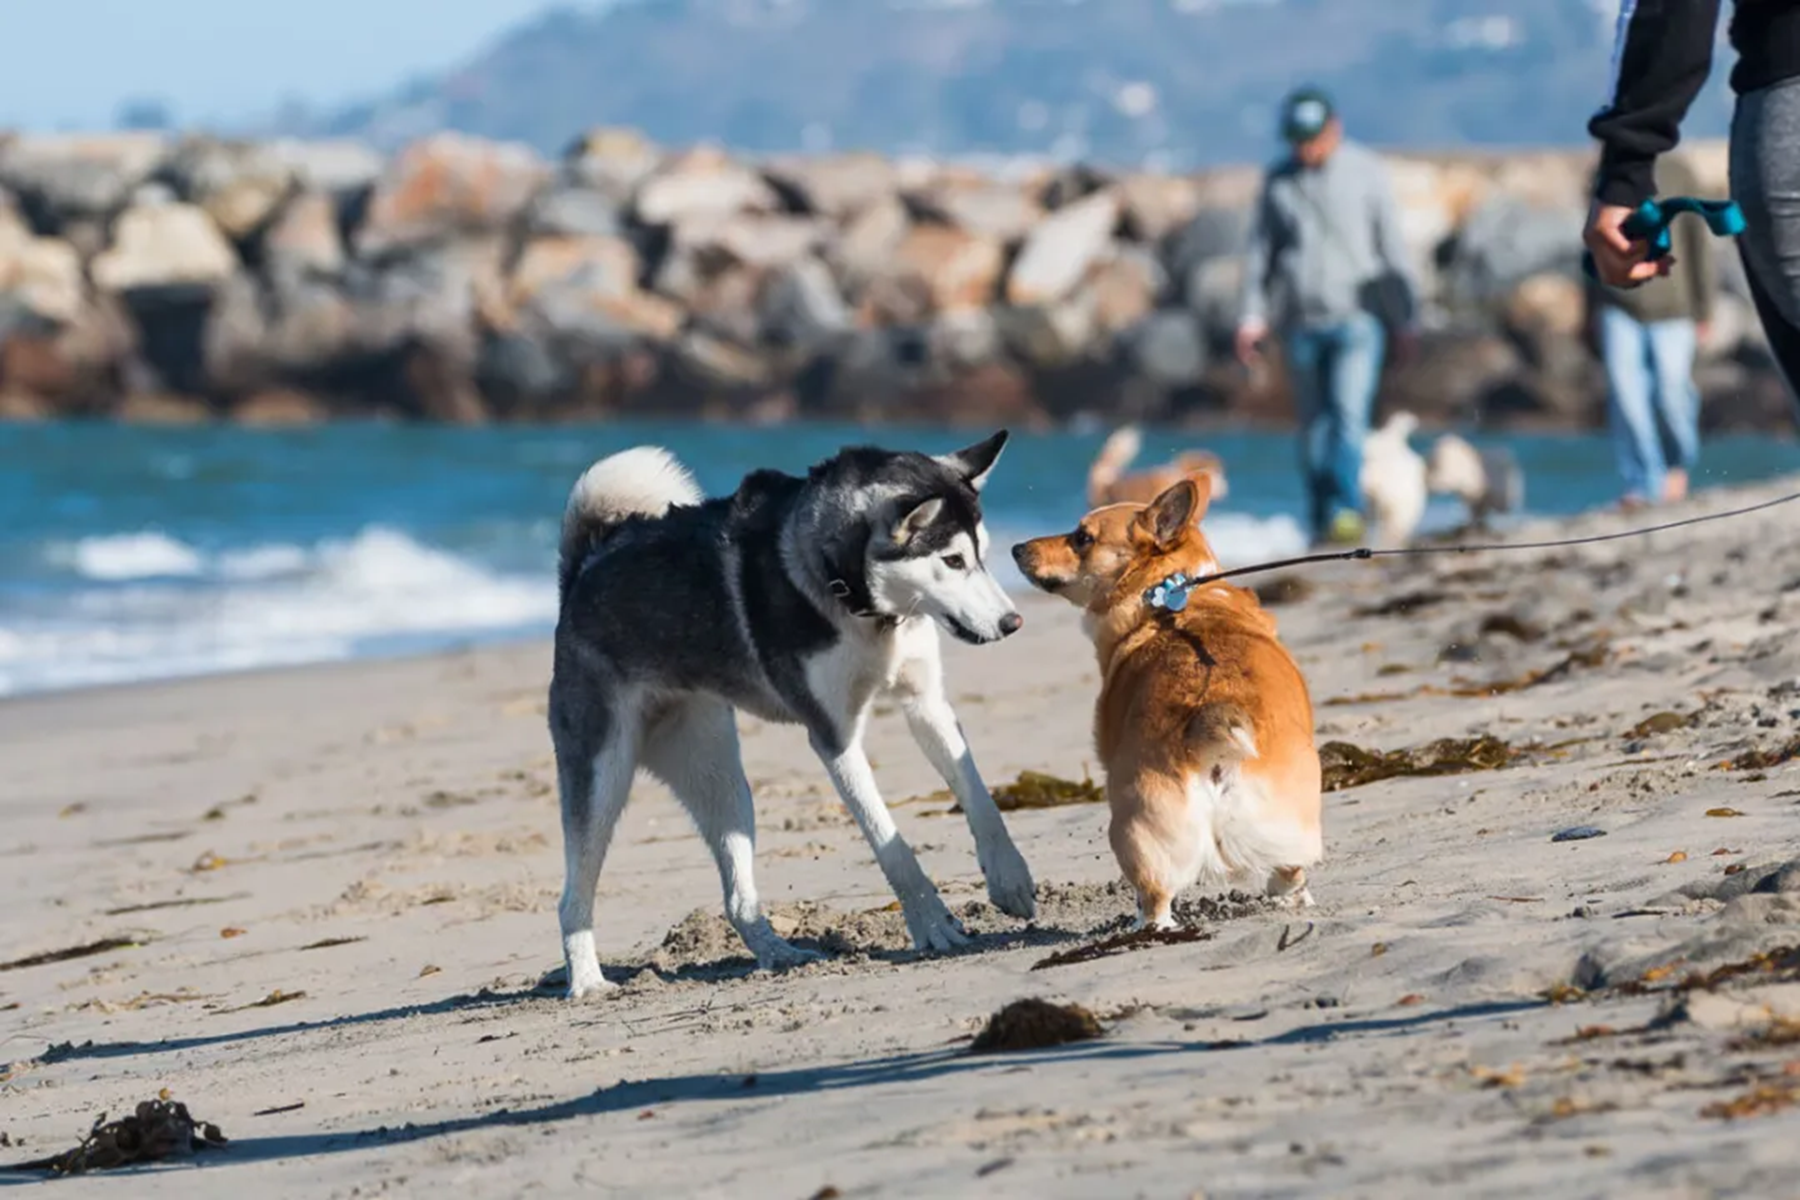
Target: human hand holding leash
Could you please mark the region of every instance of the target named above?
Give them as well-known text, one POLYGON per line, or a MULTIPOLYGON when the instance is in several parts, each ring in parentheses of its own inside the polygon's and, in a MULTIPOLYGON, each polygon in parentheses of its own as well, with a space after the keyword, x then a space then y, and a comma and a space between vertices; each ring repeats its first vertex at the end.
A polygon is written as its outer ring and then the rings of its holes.
POLYGON ((1637 216, 1637 210, 1629 207, 1603 204, 1596 201, 1591 207, 1582 238, 1590 254, 1594 272, 1601 281, 1611 286, 1629 288, 1668 274, 1676 263, 1672 256, 1651 257, 1651 241, 1626 231, 1625 226, 1637 216))
POLYGON ((1633 287, 1661 275, 1667 275, 1677 261, 1672 255, 1671 224, 1683 212, 1700 217, 1715 237, 1734 237, 1745 231, 1745 218, 1735 201, 1676 197, 1659 200, 1650 198, 1634 209, 1594 202, 1583 237, 1588 247, 1583 264, 1584 273, 1616 287, 1633 287))

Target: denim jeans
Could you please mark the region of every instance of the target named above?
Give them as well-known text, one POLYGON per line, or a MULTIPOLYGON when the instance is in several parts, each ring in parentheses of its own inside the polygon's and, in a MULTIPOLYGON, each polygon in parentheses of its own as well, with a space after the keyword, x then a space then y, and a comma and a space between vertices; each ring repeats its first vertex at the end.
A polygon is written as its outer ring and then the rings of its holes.
POLYGON ((1609 384, 1608 423, 1625 495, 1654 503, 1662 500, 1665 475, 1670 468, 1691 470, 1699 453, 1698 392, 1692 378, 1698 335, 1694 321, 1686 319, 1642 323, 1620 309, 1608 306, 1601 313, 1602 356, 1609 384))
POLYGON ((1338 324, 1298 327, 1283 334, 1283 345, 1301 427, 1301 461, 1313 536, 1322 538, 1340 511, 1360 512, 1362 504, 1360 481, 1362 454, 1385 353, 1385 333, 1379 320, 1364 313, 1338 324))

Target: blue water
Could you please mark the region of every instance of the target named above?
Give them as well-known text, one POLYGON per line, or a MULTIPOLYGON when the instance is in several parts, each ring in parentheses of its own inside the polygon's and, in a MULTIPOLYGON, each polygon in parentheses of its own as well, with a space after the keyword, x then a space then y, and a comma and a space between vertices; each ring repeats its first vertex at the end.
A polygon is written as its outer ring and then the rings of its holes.
MULTIPOLYGON (((568 487, 594 457, 647 440, 669 446, 712 492, 727 491, 754 466, 801 469, 847 442, 870 440, 939 452, 973 441, 975 433, 817 426, 761 428, 616 423, 602 426, 466 430, 351 423, 280 432, 217 427, 163 428, 84 424, 0 425, 0 695, 251 667, 399 653, 547 631, 554 624, 553 543, 568 487)), ((1209 536, 1231 563, 1293 553, 1303 544, 1291 438, 1280 434, 1222 433, 1199 438, 1148 432, 1144 461, 1201 443, 1227 462, 1231 491, 1208 519, 1209 536)), ((1016 435, 988 488, 986 504, 996 543, 1065 527, 1081 512, 1085 474, 1101 434, 1016 435)), ((1530 510, 1557 515, 1612 502, 1618 492, 1605 441, 1595 438, 1506 438, 1526 466, 1530 510)), ((1742 436, 1707 444, 1698 485, 1749 481, 1800 469, 1800 449, 1788 442, 1742 436)), ((1448 524, 1459 515, 1453 503, 1435 503, 1428 521, 1448 524)))

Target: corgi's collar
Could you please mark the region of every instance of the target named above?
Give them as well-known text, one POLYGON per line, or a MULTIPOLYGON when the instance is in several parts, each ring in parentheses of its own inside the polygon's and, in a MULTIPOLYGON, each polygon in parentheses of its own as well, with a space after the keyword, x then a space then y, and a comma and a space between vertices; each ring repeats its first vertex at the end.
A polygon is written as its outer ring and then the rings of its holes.
POLYGON ((1153 609, 1180 612, 1186 607, 1193 589, 1197 586, 1197 582, 1182 571, 1177 571, 1144 592, 1145 603, 1153 609))

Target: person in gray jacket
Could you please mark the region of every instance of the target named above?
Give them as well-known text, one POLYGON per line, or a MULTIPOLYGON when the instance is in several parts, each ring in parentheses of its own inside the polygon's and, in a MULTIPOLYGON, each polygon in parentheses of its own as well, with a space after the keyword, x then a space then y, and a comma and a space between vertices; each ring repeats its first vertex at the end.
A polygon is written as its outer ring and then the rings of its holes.
POLYGON ((1289 153, 1266 171, 1252 220, 1236 350, 1247 366, 1259 362, 1264 341, 1271 333, 1280 341, 1301 424, 1301 459, 1313 537, 1320 542, 1356 542, 1362 540, 1361 458, 1389 338, 1400 353, 1411 347, 1417 297, 1401 236, 1399 213, 1387 167, 1375 153, 1345 138, 1341 119, 1326 94, 1312 87, 1292 92, 1282 104, 1281 131, 1289 153))

